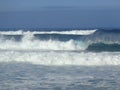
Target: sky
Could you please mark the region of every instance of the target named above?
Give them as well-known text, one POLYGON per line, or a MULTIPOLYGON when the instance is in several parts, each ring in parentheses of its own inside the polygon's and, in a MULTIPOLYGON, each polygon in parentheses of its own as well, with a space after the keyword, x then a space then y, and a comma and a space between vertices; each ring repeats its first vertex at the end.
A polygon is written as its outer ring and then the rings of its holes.
POLYGON ((42 28, 92 28, 107 27, 120 28, 120 0, 0 0, 0 28, 42 28))

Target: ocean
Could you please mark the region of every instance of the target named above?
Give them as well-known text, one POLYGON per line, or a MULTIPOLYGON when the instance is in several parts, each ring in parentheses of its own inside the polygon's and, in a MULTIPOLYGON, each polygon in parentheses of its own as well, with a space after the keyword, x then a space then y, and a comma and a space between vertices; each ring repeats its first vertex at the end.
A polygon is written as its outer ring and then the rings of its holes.
POLYGON ((118 29, 105 29, 77 30, 63 30, 65 29, 59 30, 13 30, 9 29, 11 30, 1 30, 0 33, 0 90, 114 90, 119 90, 120 88, 120 34, 120 30, 118 29))

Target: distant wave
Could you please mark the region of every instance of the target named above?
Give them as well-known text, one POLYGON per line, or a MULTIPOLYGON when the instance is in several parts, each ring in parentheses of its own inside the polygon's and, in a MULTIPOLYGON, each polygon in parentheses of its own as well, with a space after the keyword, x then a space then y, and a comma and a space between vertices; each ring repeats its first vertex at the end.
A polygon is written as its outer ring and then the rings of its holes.
POLYGON ((22 35, 30 33, 33 34, 65 34, 69 35, 67 34, 80 35, 88 35, 94 33, 97 29, 93 30, 78 30, 64 31, 26 31, 26 32, 22 30, 14 31, 0 31, 0 34, 3 35, 22 35))

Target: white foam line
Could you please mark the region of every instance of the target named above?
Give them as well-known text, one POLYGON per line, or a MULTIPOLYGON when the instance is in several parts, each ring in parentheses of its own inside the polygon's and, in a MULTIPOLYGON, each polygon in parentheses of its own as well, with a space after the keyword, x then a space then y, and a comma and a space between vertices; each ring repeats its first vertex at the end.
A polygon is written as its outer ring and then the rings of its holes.
POLYGON ((57 31, 45 32, 32 32, 35 34, 67 34, 80 35, 88 35, 93 33, 97 30, 74 30, 70 31, 57 31))
POLYGON ((22 30, 14 31, 0 31, 0 34, 3 35, 23 35, 28 33, 35 34, 65 34, 70 35, 68 34, 79 35, 88 35, 93 33, 97 30, 96 29, 94 30, 78 30, 64 31, 26 31, 26 32, 22 30))
POLYGON ((96 53, 88 52, 90 53, 82 52, 78 53, 74 52, 53 52, 55 51, 47 52, 27 52, 11 51, 0 51, 0 62, 22 62, 35 64, 46 65, 78 65, 91 66, 95 66, 93 65, 97 66, 110 65, 120 65, 120 53, 118 52, 108 52, 96 53))

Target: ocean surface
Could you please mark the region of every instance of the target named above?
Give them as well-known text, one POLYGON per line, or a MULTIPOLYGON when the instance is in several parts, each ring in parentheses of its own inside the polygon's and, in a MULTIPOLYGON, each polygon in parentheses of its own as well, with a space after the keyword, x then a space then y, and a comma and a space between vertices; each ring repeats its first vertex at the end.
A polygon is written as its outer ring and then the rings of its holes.
POLYGON ((80 30, 71 30, 17 30, 13 30, 9 29, 11 30, 0 30, 0 90, 114 90, 120 90, 120 30, 118 29, 102 29, 80 30))

